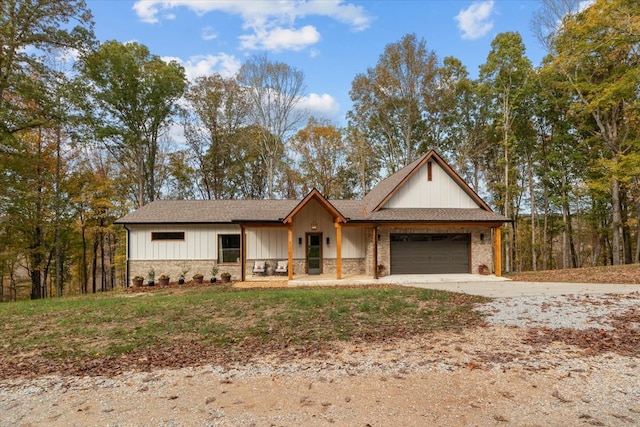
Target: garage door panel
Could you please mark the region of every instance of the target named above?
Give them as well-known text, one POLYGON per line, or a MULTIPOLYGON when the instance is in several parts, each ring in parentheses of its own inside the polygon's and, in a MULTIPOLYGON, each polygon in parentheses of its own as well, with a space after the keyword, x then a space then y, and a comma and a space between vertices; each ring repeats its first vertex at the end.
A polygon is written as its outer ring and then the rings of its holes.
POLYGON ((391 274, 436 274, 459 273, 469 273, 470 238, 468 234, 391 234, 391 274))

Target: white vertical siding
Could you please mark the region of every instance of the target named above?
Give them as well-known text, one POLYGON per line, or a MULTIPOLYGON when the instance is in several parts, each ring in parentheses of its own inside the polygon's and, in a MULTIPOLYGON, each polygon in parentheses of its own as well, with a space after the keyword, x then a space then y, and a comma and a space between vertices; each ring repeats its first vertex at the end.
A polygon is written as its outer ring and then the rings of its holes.
POLYGON ((288 255, 288 233, 286 227, 272 228, 246 228, 247 244, 247 259, 287 259, 288 255))
MULTIPOLYGON (((238 225, 187 225, 183 226, 165 225, 129 225, 129 260, 212 260, 218 258, 218 234, 238 234, 242 231, 238 225), (185 240, 151 241, 151 232, 185 232, 185 240)), ((336 258, 336 230, 332 217, 320 204, 313 200, 294 218, 293 237, 293 257, 299 259, 305 258, 305 243, 306 233, 322 233, 323 258, 336 258), (311 224, 314 220, 317 224, 317 230, 311 230, 311 224), (330 240, 329 246, 326 243, 327 236, 330 240), (298 244, 300 237, 303 244, 298 244)), ((285 225, 281 227, 246 227, 246 259, 288 259, 288 231, 285 225)), ((361 258, 365 256, 366 247, 364 227, 342 227, 342 258, 361 258)))
POLYGON ((366 245, 365 228, 361 227, 342 227, 342 258, 364 258, 366 253, 366 245))
POLYGON ((428 182, 427 171, 427 164, 423 165, 396 193, 387 203, 384 207, 391 208, 478 208, 477 203, 439 166, 437 162, 432 161, 432 180, 428 182))
MULTIPOLYGON (((336 229, 331 216, 317 201, 313 200, 295 216, 293 230, 293 257, 297 259, 305 259, 306 233, 322 233, 323 258, 336 258, 336 229), (317 225, 316 230, 312 230, 311 225, 314 221, 317 225), (330 241, 329 245, 325 244, 328 236, 330 241)), ((247 227, 246 231, 247 241, 246 252, 247 259, 288 259, 288 230, 286 226, 280 227, 247 227)), ((354 227, 342 227, 342 258, 364 258, 366 249, 364 228, 354 227)))
POLYGON ((129 230, 130 247, 129 260, 178 260, 217 259, 218 252, 217 248, 218 234, 240 234, 240 227, 235 225, 213 226, 196 225, 182 226, 162 225, 154 226, 146 225, 142 226, 130 225, 129 230), (151 232, 185 232, 185 240, 171 240, 151 241, 151 232))

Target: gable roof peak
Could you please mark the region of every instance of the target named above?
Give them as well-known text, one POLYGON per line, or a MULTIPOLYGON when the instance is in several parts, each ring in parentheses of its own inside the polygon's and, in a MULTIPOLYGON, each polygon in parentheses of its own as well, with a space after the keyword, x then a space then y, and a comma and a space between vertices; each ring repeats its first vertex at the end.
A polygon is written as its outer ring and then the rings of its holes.
POLYGON ((362 210, 365 215, 373 212, 379 211, 385 204, 423 165, 432 160, 436 162, 478 205, 482 209, 492 212, 492 210, 478 195, 448 164, 434 149, 431 149, 423 155, 380 182, 363 198, 363 206, 362 210))
POLYGON ((311 200, 315 200, 334 217, 337 222, 347 223, 347 219, 328 199, 324 197, 318 189, 314 187, 289 213, 282 221, 284 223, 291 223, 293 219, 311 200))

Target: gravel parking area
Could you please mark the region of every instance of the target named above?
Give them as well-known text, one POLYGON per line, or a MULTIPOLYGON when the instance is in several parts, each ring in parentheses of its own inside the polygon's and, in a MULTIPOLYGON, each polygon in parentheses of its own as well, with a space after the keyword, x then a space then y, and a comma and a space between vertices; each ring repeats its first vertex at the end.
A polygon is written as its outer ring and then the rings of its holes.
POLYGON ((488 322, 495 325, 523 327, 542 327, 555 329, 560 328, 569 328, 581 330, 591 328, 610 330, 614 328, 612 324, 612 316, 621 315, 634 308, 640 308, 640 293, 634 292, 626 294, 595 294, 543 296, 541 295, 516 297, 498 298, 489 303, 483 305, 477 309, 486 314, 488 322))
POLYGON ((445 426, 480 425, 547 426, 582 425, 616 426, 640 424, 640 384, 638 358, 640 346, 631 342, 631 351, 594 345, 598 339, 615 342, 615 334, 627 333, 637 338, 640 334, 637 312, 640 307, 640 293, 618 295, 535 296, 500 298, 476 308, 487 314, 487 326, 459 331, 440 331, 406 340, 381 343, 338 343, 334 353, 312 355, 304 359, 286 360, 274 356, 259 358, 244 366, 205 366, 147 372, 132 372, 114 377, 46 377, 30 380, 10 380, 0 383, 0 426, 291 426, 306 425, 383 426, 392 425, 413 426, 436 425, 445 426), (564 341, 557 331, 582 331, 594 344, 571 332, 564 341), (550 341, 539 339, 545 332, 556 333, 550 341), (627 316, 622 330, 620 315, 627 316))

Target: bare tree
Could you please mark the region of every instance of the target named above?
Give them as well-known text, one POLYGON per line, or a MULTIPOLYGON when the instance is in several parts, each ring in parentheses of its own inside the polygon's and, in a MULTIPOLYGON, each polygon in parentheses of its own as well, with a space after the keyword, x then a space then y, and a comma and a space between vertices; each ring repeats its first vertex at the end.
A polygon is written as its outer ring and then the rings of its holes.
POLYGON ((559 28, 564 17, 580 10, 586 2, 583 0, 540 0, 541 7, 533 15, 531 22, 531 29, 534 35, 547 51, 551 51, 551 44, 559 28))
POLYGON ((228 198, 234 193, 231 187, 233 183, 228 179, 227 170, 234 159, 238 158, 237 136, 247 124, 248 104, 244 91, 234 79, 225 79, 218 75, 199 77, 186 94, 189 107, 184 115, 183 124, 186 141, 198 165, 200 178, 198 185, 203 196, 208 199, 228 198))
POLYGON ((427 128, 435 123, 435 118, 437 103, 433 103, 437 79, 438 60, 435 52, 427 50, 425 39, 418 39, 415 34, 407 34, 398 42, 387 45, 376 66, 368 69, 366 73, 357 75, 353 80, 350 95, 354 105, 348 115, 350 126, 356 126, 366 137, 374 142, 379 161, 385 164, 388 173, 393 173, 415 160, 421 152, 432 147, 427 128))
POLYGON ((253 121, 260 129, 259 147, 258 151, 267 173, 268 197, 272 199, 275 193, 274 188, 275 177, 279 164, 285 153, 285 149, 288 138, 299 124, 306 118, 307 114, 299 106, 305 88, 303 72, 281 62, 271 62, 266 55, 256 55, 243 64, 238 73, 237 79, 240 84, 245 86, 251 107, 250 115, 253 121))

